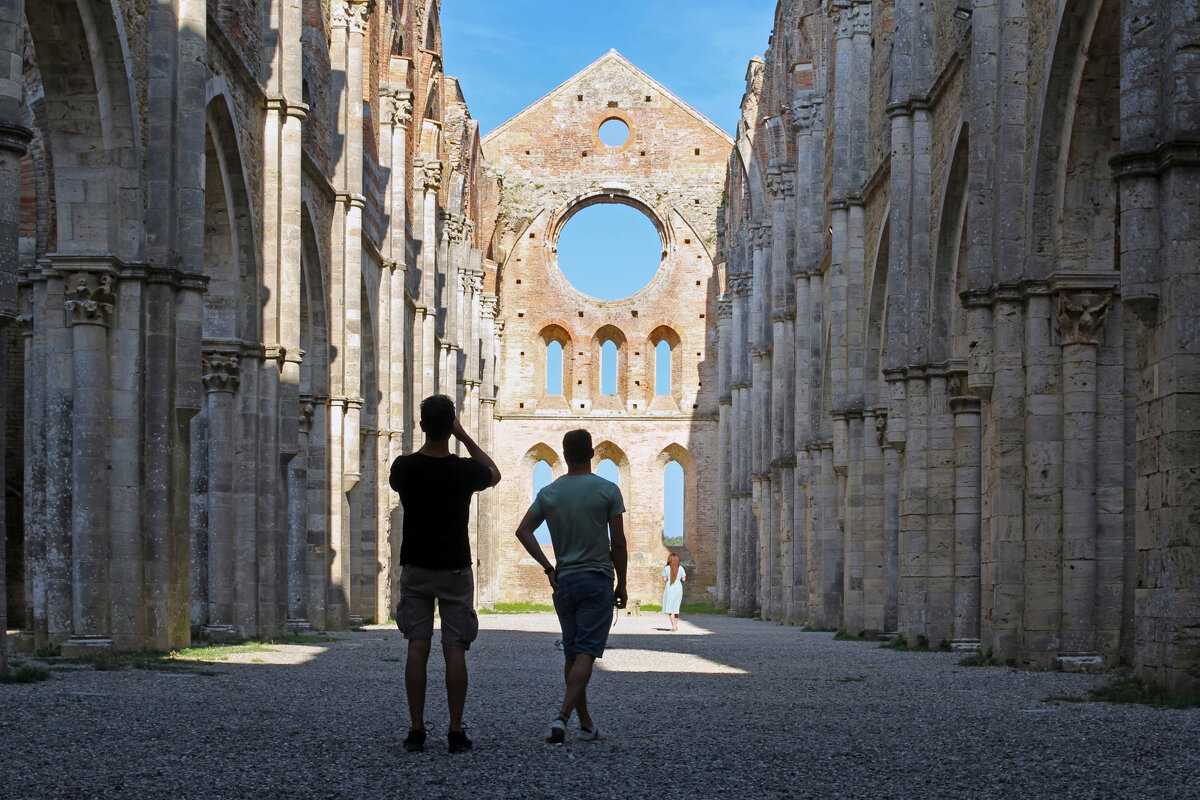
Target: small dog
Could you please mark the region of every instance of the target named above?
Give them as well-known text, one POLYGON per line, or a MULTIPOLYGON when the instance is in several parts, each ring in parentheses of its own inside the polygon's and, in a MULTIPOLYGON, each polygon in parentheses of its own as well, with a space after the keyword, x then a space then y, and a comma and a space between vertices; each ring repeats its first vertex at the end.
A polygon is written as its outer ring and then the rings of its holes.
POLYGON ((640 616, 640 599, 633 599, 630 603, 627 609, 627 615, 632 616, 640 616))

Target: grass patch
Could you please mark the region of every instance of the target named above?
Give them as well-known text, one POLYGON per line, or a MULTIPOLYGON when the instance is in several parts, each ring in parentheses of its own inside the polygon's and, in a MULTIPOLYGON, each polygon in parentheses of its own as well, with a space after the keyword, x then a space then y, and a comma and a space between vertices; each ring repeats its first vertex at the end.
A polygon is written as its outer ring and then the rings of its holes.
POLYGON ((266 642, 248 642, 240 644, 198 646, 172 652, 168 657, 175 660, 194 661, 224 661, 233 655, 270 652, 277 652, 266 642))
POLYGON ((958 665, 972 667, 997 667, 1006 665, 994 657, 992 651, 989 649, 985 651, 979 651, 965 656, 959 660, 958 665))
POLYGON ((553 612, 555 608, 551 605, 531 603, 496 603, 492 609, 481 608, 479 613, 492 614, 512 614, 545 612, 553 612))
POLYGON ((0 683, 7 684, 27 684, 45 681, 50 679, 51 675, 48 669, 32 666, 23 666, 23 667, 0 674, 0 683))
POLYGON ((1122 704, 1138 704, 1161 708, 1172 708, 1179 709, 1200 707, 1200 700, 1188 700, 1174 697, 1165 689, 1159 686, 1145 683, 1138 677, 1122 678, 1101 688, 1088 690, 1088 700, 1094 702, 1104 702, 1122 704))
POLYGON ((839 629, 828 627, 822 627, 807 625, 801 627, 801 632, 837 633, 839 629))
POLYGON ((950 642, 944 639, 935 647, 931 647, 929 640, 925 635, 918 635, 914 640, 910 641, 903 635, 898 635, 890 640, 878 646, 882 648, 908 652, 929 652, 933 651, 944 652, 953 651, 950 642))
POLYGON ((843 629, 837 629, 833 638, 836 641, 859 641, 862 639, 862 635, 855 635, 850 633, 843 629))

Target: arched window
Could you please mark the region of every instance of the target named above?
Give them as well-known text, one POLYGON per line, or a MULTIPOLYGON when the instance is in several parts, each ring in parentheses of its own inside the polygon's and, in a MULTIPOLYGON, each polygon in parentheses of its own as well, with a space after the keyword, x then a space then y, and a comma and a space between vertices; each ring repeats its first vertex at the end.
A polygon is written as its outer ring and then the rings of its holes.
POLYGON ((670 344, 665 340, 660 340, 655 348, 654 392, 656 396, 671 396, 672 357, 670 344))
MULTIPOLYGON (((541 459, 534 467, 532 478, 532 488, 531 501, 541 489, 553 482, 553 473, 549 464, 541 459)), ((544 521, 535 532, 536 541, 541 545, 549 545, 551 541, 547 526, 544 521)))
POLYGON ((617 395, 617 371, 618 351, 617 344, 611 340, 606 340, 601 347, 601 395, 617 395))
POLYGON ((620 477, 617 465, 610 459, 603 459, 595 470, 595 474, 610 481, 620 487, 620 477))
POLYGON ((546 348, 546 373, 545 377, 546 395, 563 395, 563 345, 558 341, 551 341, 546 348))
POLYGON ((672 460, 665 466, 663 484, 663 523, 662 538, 664 546, 673 547, 684 546, 683 520, 684 514, 684 470, 677 461, 672 460))

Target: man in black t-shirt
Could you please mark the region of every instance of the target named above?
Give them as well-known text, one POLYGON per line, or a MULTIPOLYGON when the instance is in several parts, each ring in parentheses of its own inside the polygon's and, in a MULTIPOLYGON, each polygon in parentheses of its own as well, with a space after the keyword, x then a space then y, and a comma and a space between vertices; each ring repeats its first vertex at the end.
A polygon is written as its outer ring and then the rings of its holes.
POLYGON ((478 621, 474 608, 473 572, 468 535, 469 508, 474 493, 498 484, 501 476, 494 462, 467 434, 457 419, 453 400, 443 395, 434 395, 421 402, 420 425, 425 434, 425 444, 415 453, 398 457, 391 466, 390 486, 399 493, 404 512, 400 588, 397 623, 409 644, 404 677, 412 726, 403 744, 407 751, 423 751, 426 736, 424 717, 427 661, 431 650, 435 597, 440 613, 449 713, 448 744, 451 754, 468 750, 472 744, 461 728, 467 685, 465 653, 478 634, 478 621), (463 444, 471 458, 462 458, 449 452, 450 435, 463 444))

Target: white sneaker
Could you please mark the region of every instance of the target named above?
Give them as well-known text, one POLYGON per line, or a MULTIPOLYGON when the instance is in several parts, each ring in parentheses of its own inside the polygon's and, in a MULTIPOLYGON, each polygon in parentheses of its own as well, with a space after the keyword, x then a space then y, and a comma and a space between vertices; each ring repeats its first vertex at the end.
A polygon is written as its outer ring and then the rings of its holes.
POLYGON ((556 744, 565 742, 567 732, 566 723, 560 718, 555 718, 551 723, 545 741, 548 743, 556 744))
POLYGON ((581 726, 578 736, 578 740, 586 742, 593 742, 601 740, 603 737, 599 729, 598 725, 594 725, 590 730, 581 726))

